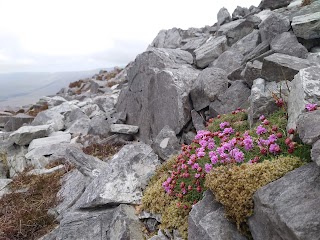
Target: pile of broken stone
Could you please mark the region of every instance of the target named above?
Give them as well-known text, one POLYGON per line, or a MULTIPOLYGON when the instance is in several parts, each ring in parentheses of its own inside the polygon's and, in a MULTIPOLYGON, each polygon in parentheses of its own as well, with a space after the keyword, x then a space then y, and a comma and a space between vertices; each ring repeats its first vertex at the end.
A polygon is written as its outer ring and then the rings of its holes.
MULTIPOLYGON (((114 78, 111 85, 106 85, 107 80, 98 75, 82 83, 80 87, 63 89, 55 96, 40 99, 50 107, 33 118, 24 114, 12 115, 6 112, 0 113, 0 123, 4 128, 0 135, 0 151, 6 152, 9 174, 0 170, 1 195, 7 192, 6 186, 16 174, 32 165, 32 174, 43 174, 59 170, 60 166, 48 170, 43 167, 50 162, 61 158, 77 167, 65 176, 59 195, 63 201, 54 209, 60 222, 58 228, 41 239, 144 239, 143 227, 153 231, 161 220, 161 216, 143 212, 137 215, 134 208, 141 203, 143 190, 159 165, 179 151, 181 144, 191 144, 197 130, 205 129, 205 121, 220 114, 228 113, 238 108, 247 108, 251 127, 261 115, 268 115, 277 109, 273 95, 281 96, 288 106, 288 128, 295 128, 303 142, 312 145, 312 162, 259 189, 254 196, 255 207, 254 215, 248 220, 253 239, 319 239, 320 231, 320 197, 320 110, 305 112, 306 103, 320 103, 320 1, 311 1, 311 5, 301 6, 302 0, 263 0, 259 7, 237 8, 232 15, 224 8, 218 12, 218 21, 215 25, 199 28, 162 30, 148 48, 114 78), (108 161, 84 154, 81 149, 93 142, 124 143, 124 147, 108 161)), ((189 239, 246 239, 237 233, 236 227, 223 217, 223 207, 215 202, 211 193, 207 192, 203 200, 195 205, 189 215, 189 239)), ((179 232, 160 231, 152 239, 179 239, 179 232)))

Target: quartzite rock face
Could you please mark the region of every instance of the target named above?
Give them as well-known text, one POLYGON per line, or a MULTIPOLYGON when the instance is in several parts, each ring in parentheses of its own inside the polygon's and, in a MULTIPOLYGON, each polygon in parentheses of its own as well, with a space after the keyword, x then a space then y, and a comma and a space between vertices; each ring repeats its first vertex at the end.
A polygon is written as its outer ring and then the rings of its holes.
POLYGON ((123 203, 130 204, 140 204, 142 196, 142 191, 146 186, 149 180, 154 173, 157 166, 160 165, 160 161, 149 145, 138 143, 130 145, 125 145, 112 159, 105 163, 106 165, 101 172, 99 176, 90 183, 81 197, 77 202, 75 206, 78 208, 89 208, 106 205, 115 205, 123 203))
POLYGON ((246 238, 240 234, 237 230, 236 226, 225 218, 225 213, 222 205, 214 200, 214 196, 210 191, 206 191, 202 200, 193 206, 188 219, 188 239, 194 240, 196 239, 217 240, 215 239, 224 240, 246 240, 246 238))
POLYGON ((319 239, 320 225, 320 210, 320 203, 319 199, 320 193, 320 168, 314 163, 310 163, 285 175, 284 177, 261 188, 254 194, 254 215, 249 220, 249 226, 254 239, 308 240, 315 240, 319 239))
POLYGON ((306 68, 311 66, 311 64, 308 60, 295 57, 278 53, 276 53, 264 58, 262 69, 261 72, 261 76, 268 81, 274 81, 278 82, 283 80, 292 81, 297 73, 298 73, 300 69, 306 68))
POLYGON ((188 65, 193 63, 193 56, 188 52, 180 50, 164 49, 158 49, 152 48, 138 56, 128 72, 128 79, 129 77, 128 87, 121 91, 117 105, 117 111, 127 113, 127 124, 139 126, 139 136, 142 141, 147 142, 155 138, 165 125, 169 126, 178 134, 191 118, 190 112, 191 110, 191 104, 188 96, 192 86, 198 75, 199 71, 188 65))
POLYGON ((191 90, 190 94, 194 109, 198 111, 208 106, 209 106, 210 102, 214 101, 220 93, 226 91, 228 87, 228 81, 226 72, 224 70, 217 68, 207 68, 201 72, 198 77, 194 83, 193 89, 191 90))
POLYGON ((219 57, 222 53, 228 49, 226 36, 219 36, 221 37, 214 38, 212 37, 207 40, 202 46, 198 48, 194 51, 195 55, 196 63, 197 67, 201 68, 205 68, 211 63, 219 57))
POLYGON ((301 113, 305 111, 305 107, 307 103, 319 103, 320 99, 320 81, 319 83, 320 75, 320 66, 315 66, 300 70, 298 74, 297 74, 292 82, 292 88, 289 95, 288 108, 288 115, 289 115, 287 128, 289 129, 291 128, 295 129, 297 123, 298 117, 301 113))

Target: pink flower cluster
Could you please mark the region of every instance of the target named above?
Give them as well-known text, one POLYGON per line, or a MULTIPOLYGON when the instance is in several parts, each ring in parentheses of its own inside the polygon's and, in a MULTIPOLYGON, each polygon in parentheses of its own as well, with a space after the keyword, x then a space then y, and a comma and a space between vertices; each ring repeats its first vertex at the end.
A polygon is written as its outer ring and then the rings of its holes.
POLYGON ((305 107, 307 111, 313 111, 317 110, 317 104, 308 103, 308 105, 307 103, 305 107))

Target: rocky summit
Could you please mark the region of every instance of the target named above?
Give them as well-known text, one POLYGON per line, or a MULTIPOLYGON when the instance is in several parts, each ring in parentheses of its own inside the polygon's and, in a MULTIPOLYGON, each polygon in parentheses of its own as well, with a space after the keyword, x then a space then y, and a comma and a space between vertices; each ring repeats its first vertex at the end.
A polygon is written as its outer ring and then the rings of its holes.
POLYGON ((262 0, 258 7, 245 8, 238 6, 232 14, 224 7, 217 14, 217 24, 200 28, 161 30, 149 47, 124 68, 100 72, 90 78, 79 80, 62 89, 54 96, 43 97, 36 104, 0 112, 0 239, 83 240, 149 239, 156 240, 178 239, 229 240, 251 239, 258 240, 278 239, 285 240, 320 240, 320 91, 320 0, 262 0))

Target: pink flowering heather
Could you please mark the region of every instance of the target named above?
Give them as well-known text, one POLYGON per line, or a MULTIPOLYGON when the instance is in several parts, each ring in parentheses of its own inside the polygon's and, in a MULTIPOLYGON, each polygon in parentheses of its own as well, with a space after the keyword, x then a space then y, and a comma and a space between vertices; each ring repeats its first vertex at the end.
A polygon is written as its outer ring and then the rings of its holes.
POLYGON ((221 123, 220 124, 220 128, 221 130, 225 129, 225 128, 230 126, 230 123, 228 122, 223 122, 221 123))
POLYGON ((256 133, 259 135, 265 134, 267 131, 268 130, 261 125, 259 125, 256 130, 256 133))
POLYGON ((234 149, 230 151, 230 155, 234 158, 237 163, 243 162, 244 158, 244 153, 237 148, 234 148, 234 149))
POLYGON ((247 137, 246 135, 243 141, 244 147, 246 151, 249 151, 253 149, 253 140, 251 136, 247 135, 247 137))
POLYGON ((261 115, 259 118, 260 121, 264 121, 266 119, 264 115, 261 115))
POLYGON ((230 135, 234 133, 234 132, 233 128, 229 127, 231 128, 226 128, 223 130, 223 134, 225 134, 230 135))
POLYGON ((270 153, 276 154, 280 152, 281 150, 279 145, 275 143, 276 144, 271 144, 269 149, 270 153))
POLYGON ((212 164, 207 164, 209 163, 205 164, 205 170, 208 174, 212 169, 213 168, 212 164))
POLYGON ((317 104, 313 104, 309 103, 307 105, 306 103, 305 109, 306 107, 307 111, 312 111, 317 110, 317 104))

